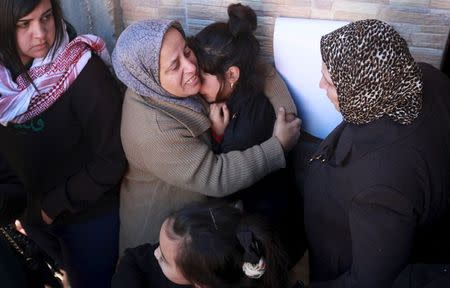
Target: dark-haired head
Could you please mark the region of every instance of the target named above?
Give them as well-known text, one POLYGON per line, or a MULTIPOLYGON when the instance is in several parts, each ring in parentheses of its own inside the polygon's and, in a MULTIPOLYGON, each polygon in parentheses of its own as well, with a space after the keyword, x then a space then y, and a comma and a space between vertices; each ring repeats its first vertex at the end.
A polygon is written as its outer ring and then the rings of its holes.
MULTIPOLYGON (((176 243, 178 248, 175 257, 176 266, 187 282, 198 287, 286 287, 287 260, 274 236, 268 227, 258 219, 247 216, 238 209, 231 206, 227 203, 213 202, 192 204, 171 215, 164 223, 161 233, 166 233, 167 239, 176 243), (263 259, 265 271, 259 274, 260 278, 243 271, 243 264, 246 263, 255 268, 261 259, 263 259)), ((162 242, 161 247, 166 244, 162 242)))
POLYGON ((26 64, 21 57, 18 45, 18 41, 17 37, 18 33, 18 29, 27 29, 28 27, 26 22, 17 23, 20 19, 33 12, 33 10, 45 1, 48 1, 51 5, 50 13, 45 13, 42 17, 41 21, 44 23, 50 16, 54 23, 55 31, 52 46, 59 46, 63 38, 64 32, 62 12, 58 0, 2 0, 0 6, 0 64, 4 66, 16 76, 26 71, 26 64))
POLYGON ((223 22, 217 22, 209 25, 193 37, 189 38, 189 44, 196 54, 199 66, 202 71, 216 76, 221 84, 217 100, 225 100, 234 89, 242 90, 247 94, 258 93, 262 91, 263 84, 264 71, 259 64, 259 57, 260 45, 253 33, 256 29, 257 25, 257 18, 255 13, 250 7, 239 4, 233 4, 228 7, 229 19, 227 23, 223 22), (230 67, 237 67, 238 71, 237 80, 230 75, 230 67))

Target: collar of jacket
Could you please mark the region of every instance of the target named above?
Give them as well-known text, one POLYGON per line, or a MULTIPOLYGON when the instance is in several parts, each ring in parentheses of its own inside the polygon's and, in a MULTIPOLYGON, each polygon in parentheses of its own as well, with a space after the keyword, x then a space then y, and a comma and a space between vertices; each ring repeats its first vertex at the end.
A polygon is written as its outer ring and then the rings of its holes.
POLYGON ((177 121, 182 125, 190 132, 193 137, 197 137, 202 134, 208 129, 210 128, 210 122, 209 118, 205 114, 197 112, 187 107, 167 102, 155 100, 148 97, 143 97, 135 94, 140 97, 135 97, 135 100, 141 102, 142 104, 157 110, 163 113, 177 121))
POLYGON ((345 166, 351 161, 355 161, 363 157, 370 152, 377 150, 401 140, 414 132, 423 120, 428 113, 422 113, 411 125, 403 125, 396 122, 386 116, 366 124, 361 125, 349 123, 344 121, 339 124, 321 144, 316 153, 315 152, 309 161, 319 160, 323 163, 327 163, 332 166, 345 166))

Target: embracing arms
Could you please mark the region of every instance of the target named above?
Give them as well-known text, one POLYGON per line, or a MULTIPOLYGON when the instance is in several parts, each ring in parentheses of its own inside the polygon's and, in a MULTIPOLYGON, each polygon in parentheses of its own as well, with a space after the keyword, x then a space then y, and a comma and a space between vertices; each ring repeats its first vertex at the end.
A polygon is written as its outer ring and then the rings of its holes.
POLYGON ((274 108, 276 112, 280 107, 284 107, 286 111, 286 114, 292 114, 297 115, 297 109, 290 93, 284 81, 279 74, 275 68, 271 67, 270 68, 269 74, 265 82, 264 91, 265 95, 269 100, 274 108))
POLYGON ((212 196, 219 197, 227 195, 251 185, 269 173, 285 166, 284 150, 282 145, 288 146, 292 145, 291 140, 297 140, 299 135, 299 121, 292 123, 283 122, 276 125, 276 134, 260 145, 256 145, 243 151, 232 151, 228 153, 216 154, 211 150, 210 144, 209 119, 205 116, 192 116, 196 119, 199 118, 203 126, 202 131, 194 133, 186 122, 192 121, 192 117, 182 116, 191 120, 180 121, 172 115, 162 112, 156 108, 147 107, 138 102, 139 96, 127 91, 124 107, 124 121, 122 121, 122 137, 129 162, 146 171, 170 185, 212 196), (285 138, 284 132, 291 136, 285 138))

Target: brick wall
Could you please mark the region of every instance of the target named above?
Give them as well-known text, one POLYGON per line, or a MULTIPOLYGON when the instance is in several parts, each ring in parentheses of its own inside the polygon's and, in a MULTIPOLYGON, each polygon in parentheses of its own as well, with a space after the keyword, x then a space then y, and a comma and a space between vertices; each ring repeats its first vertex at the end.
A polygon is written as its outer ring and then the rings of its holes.
MULTIPOLYGON (((273 60, 272 38, 275 20, 277 16, 344 20, 351 21, 369 18, 375 18, 391 23, 407 41, 411 51, 416 60, 430 63, 437 67, 440 66, 450 27, 450 0, 258 0, 248 0, 240 2, 252 7, 258 15, 258 28, 256 34, 263 47, 263 55, 270 60, 273 60)), ((227 19, 226 9, 228 5, 237 1, 223 0, 120 0, 123 18, 125 26, 137 20, 153 18, 166 18, 179 20, 183 25, 188 35, 196 33, 206 25, 215 21, 227 19)))

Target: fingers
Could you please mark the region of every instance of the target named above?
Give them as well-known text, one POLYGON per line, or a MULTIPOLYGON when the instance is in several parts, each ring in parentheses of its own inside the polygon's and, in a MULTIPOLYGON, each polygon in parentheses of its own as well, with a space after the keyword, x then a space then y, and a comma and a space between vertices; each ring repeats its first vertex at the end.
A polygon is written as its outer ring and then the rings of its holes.
POLYGON ((300 118, 298 118, 295 114, 291 113, 287 113, 286 115, 284 107, 280 107, 278 111, 277 120, 283 121, 286 123, 288 123, 288 127, 296 128, 300 129, 301 123, 302 122, 300 118))
POLYGON ((280 121, 285 122, 286 120, 286 114, 285 109, 284 107, 280 107, 278 110, 277 115, 277 120, 279 119, 280 121))
POLYGON ((15 226, 16 230, 23 234, 23 235, 27 235, 27 234, 22 225, 20 221, 19 220, 15 220, 15 226))
POLYGON ((301 124, 301 120, 298 118, 295 119, 290 122, 288 122, 288 125, 294 128, 296 128, 300 129, 301 124))
POLYGON ((290 130, 294 138, 298 138, 300 134, 300 127, 301 122, 299 118, 297 118, 290 122, 286 122, 285 124, 288 130, 290 130))
POLYGON ((49 225, 53 223, 53 219, 49 217, 45 211, 41 209, 41 216, 44 222, 49 225))
POLYGON ((293 113, 287 113, 286 116, 286 121, 289 122, 290 122, 297 118, 297 116, 293 113))
POLYGON ((213 103, 214 104, 210 104, 210 110, 209 117, 211 121, 218 121, 220 119, 221 109, 217 104, 213 103))
POLYGON ((210 103, 210 113, 214 113, 217 112, 218 108, 218 105, 216 103, 212 103, 211 105, 210 103))
POLYGON ((280 142, 282 146, 284 151, 290 151, 294 146, 298 139, 300 135, 300 130, 301 120, 298 118, 290 115, 286 115, 284 108, 279 108, 277 112, 277 118, 274 126, 274 130, 273 134, 280 142))
POLYGON ((230 117, 230 113, 225 103, 222 107, 223 120, 224 124, 228 125, 229 123, 230 117))

